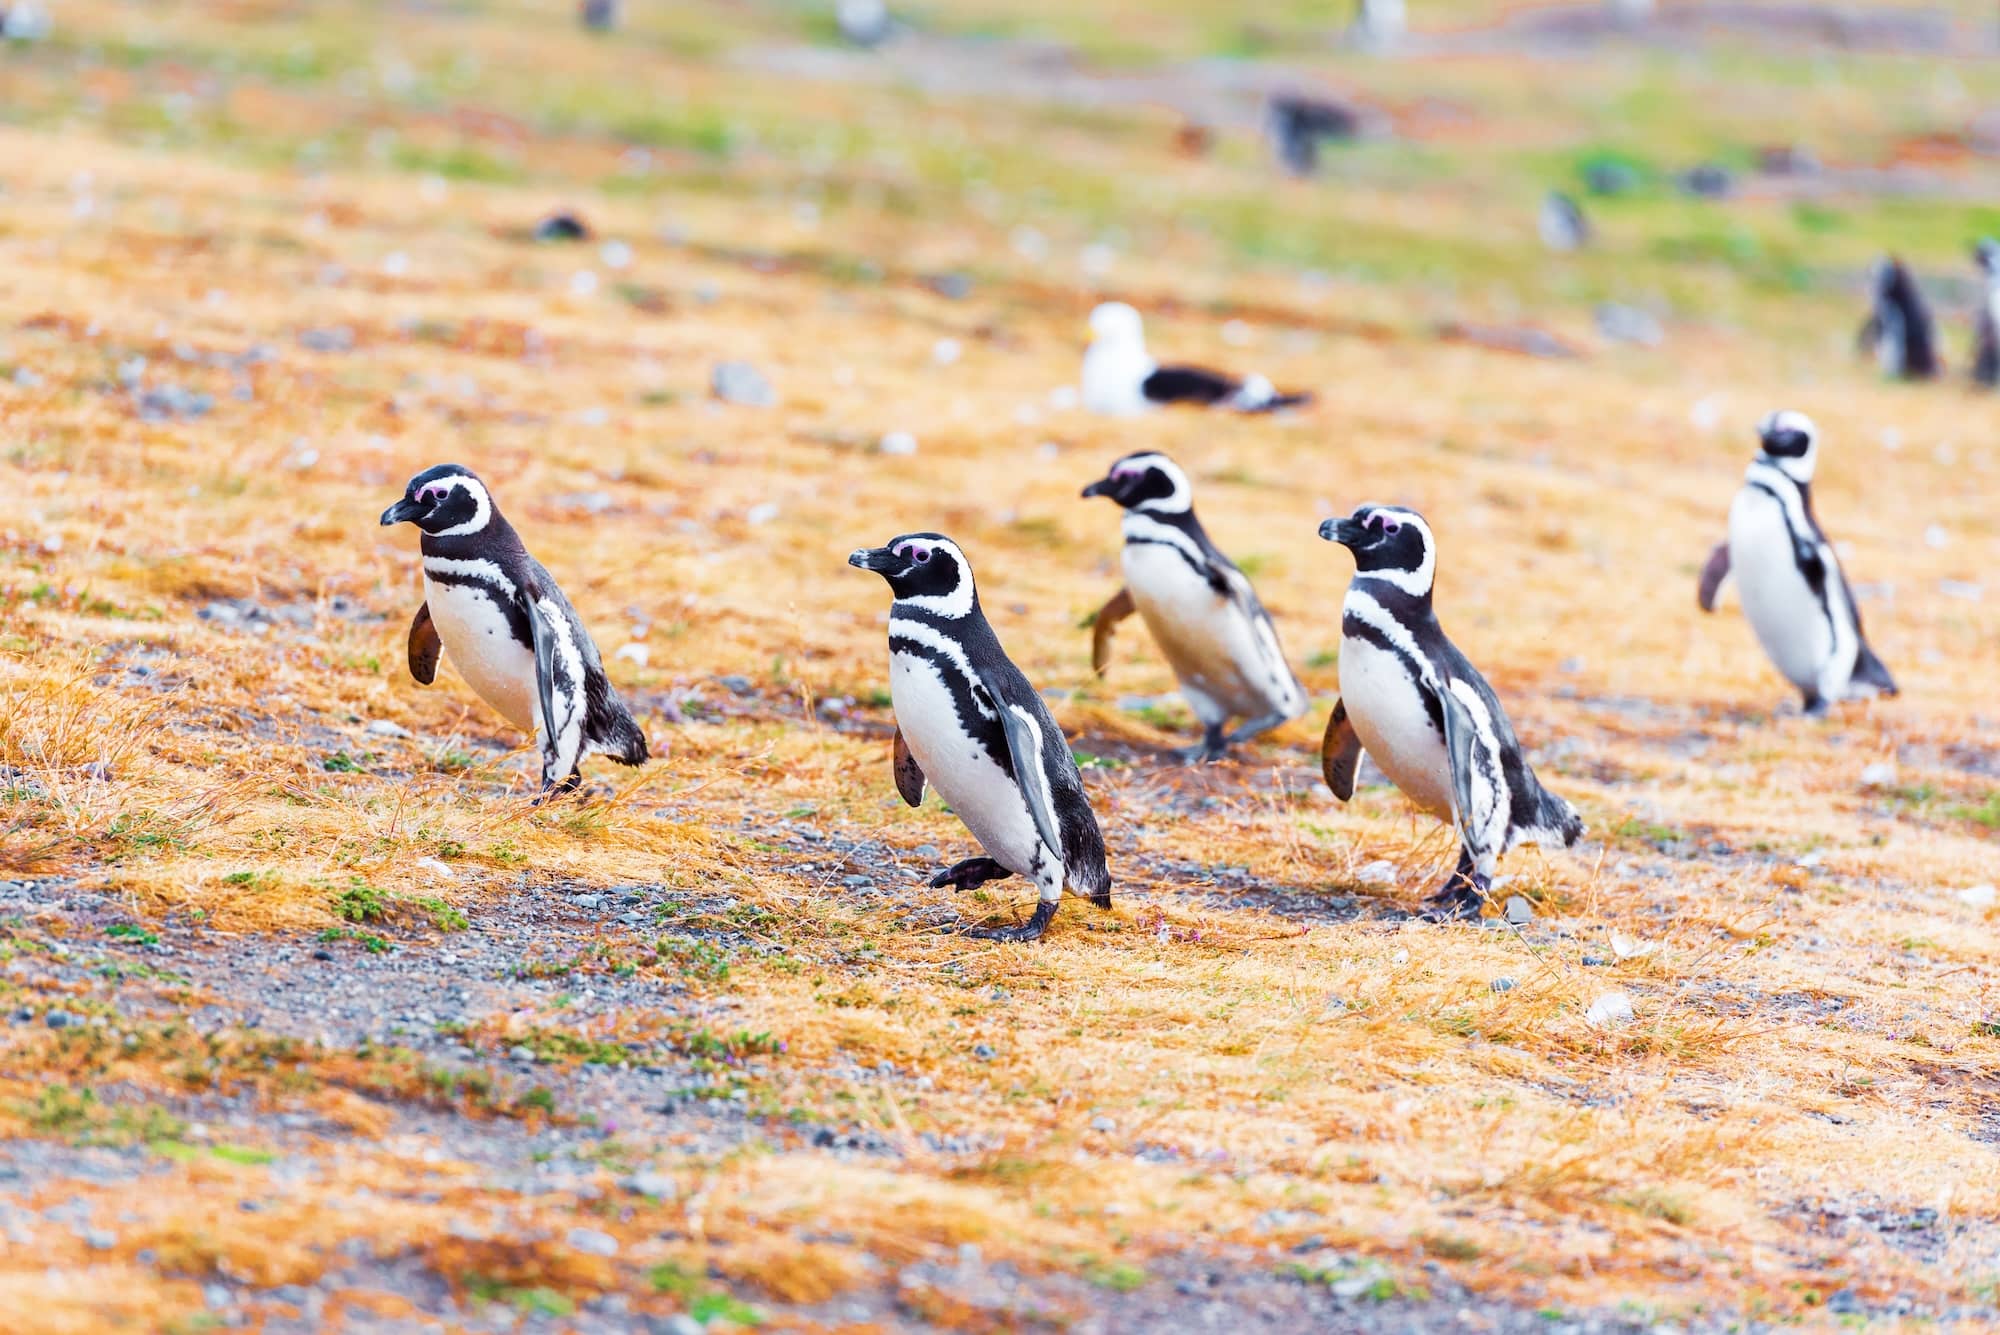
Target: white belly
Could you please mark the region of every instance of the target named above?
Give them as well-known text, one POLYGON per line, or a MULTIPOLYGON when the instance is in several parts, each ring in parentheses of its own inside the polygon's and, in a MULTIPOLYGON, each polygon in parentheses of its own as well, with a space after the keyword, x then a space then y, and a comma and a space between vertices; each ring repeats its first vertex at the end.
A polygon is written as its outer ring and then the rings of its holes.
POLYGON ((1343 635, 1339 665, 1340 697, 1365 751, 1394 784, 1420 808, 1449 821, 1451 808, 1449 760, 1442 735, 1432 723, 1420 692, 1397 657, 1366 640, 1343 635))
POLYGON ((1121 557, 1126 584, 1136 608, 1204 723, 1219 723, 1231 716, 1250 718, 1303 705, 1281 653, 1249 615, 1227 596, 1219 594, 1172 549, 1156 543, 1127 543, 1121 557))
POLYGON ((425 577, 425 600, 448 659, 476 693, 510 723, 531 735, 536 733, 539 710, 536 667, 532 650, 516 642, 500 607, 479 588, 461 584, 438 584, 425 577))
POLYGON ((988 855, 1015 873, 1032 876, 1041 841, 1023 797, 1011 777, 959 726, 951 695, 934 666, 920 657, 891 651, 890 687, 895 718, 905 742, 929 783, 957 815, 988 855))
POLYGON ((1122 416, 1139 415, 1155 406, 1143 396, 1142 384, 1155 367, 1141 350, 1136 354, 1126 349, 1094 343, 1086 350, 1082 372, 1081 399, 1085 408, 1094 413, 1122 416))
MULTIPOLYGON (((1834 649, 1834 635, 1819 600, 1800 572, 1780 503, 1763 491, 1746 487, 1735 497, 1728 522, 1731 574, 1737 581, 1742 604, 1760 644, 1783 676, 1803 690, 1820 690, 1823 672, 1834 649)), ((1828 580, 1838 579, 1837 573, 1829 569, 1828 580)))

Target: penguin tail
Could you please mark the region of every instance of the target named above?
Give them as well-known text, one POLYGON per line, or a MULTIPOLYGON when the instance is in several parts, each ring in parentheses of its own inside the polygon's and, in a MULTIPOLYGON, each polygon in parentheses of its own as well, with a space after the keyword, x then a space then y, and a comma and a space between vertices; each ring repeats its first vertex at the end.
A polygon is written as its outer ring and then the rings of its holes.
POLYGON ((1877 693, 1887 696, 1899 695, 1899 689, 1887 668, 1864 641, 1860 646, 1854 670, 1850 679, 1852 683, 1873 687, 1877 693))
POLYGON ((649 749, 646 737, 621 701, 612 698, 606 700, 595 721, 597 725, 592 731, 591 740, 596 751, 619 763, 630 766, 639 766, 649 760, 649 749))

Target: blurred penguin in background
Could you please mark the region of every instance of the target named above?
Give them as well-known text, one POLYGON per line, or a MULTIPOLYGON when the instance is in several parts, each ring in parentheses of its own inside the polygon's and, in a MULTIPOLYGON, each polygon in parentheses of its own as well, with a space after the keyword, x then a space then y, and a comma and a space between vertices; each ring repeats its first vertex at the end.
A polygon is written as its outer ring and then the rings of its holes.
POLYGON ((1873 355, 1882 374, 1895 379, 1916 380, 1933 378, 1938 372, 1934 324, 1913 275, 1899 259, 1889 255, 1878 261, 1871 272, 1872 310, 1859 334, 1861 350, 1873 355))
POLYGON ((594 31, 613 31, 617 26, 619 14, 619 0, 582 0, 579 9, 579 19, 583 26, 594 31))
POLYGON ((1983 286, 1981 300, 1975 316, 1975 352, 1972 375, 1976 383, 1990 388, 2000 384, 2000 243, 1986 237, 1974 246, 1974 257, 1981 271, 1983 286))
POLYGON ((1576 201, 1560 191, 1551 191, 1545 197, 1538 216, 1538 231, 1546 247, 1553 252, 1566 253, 1582 249, 1590 240, 1590 230, 1588 222, 1576 201))

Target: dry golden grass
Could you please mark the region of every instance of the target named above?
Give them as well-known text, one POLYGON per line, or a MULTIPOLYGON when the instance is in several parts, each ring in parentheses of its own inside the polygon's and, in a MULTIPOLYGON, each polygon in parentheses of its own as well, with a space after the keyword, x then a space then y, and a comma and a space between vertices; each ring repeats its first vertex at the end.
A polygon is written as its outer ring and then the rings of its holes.
MULTIPOLYGON (((1995 605, 1949 592, 2000 566, 1989 402, 1961 386, 1887 387, 1845 358, 1848 292, 1786 294, 1642 249, 1579 260, 1593 283, 1628 263, 1689 303, 1659 352, 1604 347, 1532 238, 1532 199, 1503 219, 1475 179, 1362 172, 1349 188, 1275 182, 1241 145, 1180 173, 1150 112, 1095 123, 841 83, 786 88, 706 50, 712 40, 785 40, 785 23, 704 6, 650 47, 587 40, 556 3, 396 19, 400 55, 427 80, 471 50, 481 72, 408 106, 373 81, 228 79, 230 133, 134 130, 137 114, 235 48, 253 73, 299 40, 331 53, 371 48, 366 8, 203 4, 144 19, 165 63, 90 59, 88 47, 135 41, 129 5, 76 0, 46 61, 7 63, 5 303, 0 466, 0 861, 107 895, 187 951, 259 950, 341 925, 334 902, 355 877, 384 896, 399 950, 442 949, 433 900, 491 926, 567 889, 645 884, 750 906, 752 941, 721 980, 633 966, 786 1045, 748 1068, 772 1152, 665 1154, 674 1195, 620 1205, 494 1184, 476 1137, 588 1126, 589 1105, 538 1103, 525 1080, 469 1090, 396 1053, 191 1034, 185 1015, 256 1000, 159 982, 136 1007, 64 970, 60 914, 0 924, 6 1004, 113 1016, 111 1030, 5 1030, 0 1125, 11 1139, 155 1147, 157 1170, 134 1183, 37 1182, 27 1206, 84 1197, 123 1220, 108 1251, 35 1214, 0 1269, 0 1325, 72 1331, 193 1321, 209 1275, 252 1287, 312 1282, 356 1239, 481 1293, 687 1305, 645 1276, 669 1264, 782 1310, 893 1281, 894 1268, 973 1245, 1032 1274, 1080 1274, 1322 1240, 1417 1278, 1427 1257, 1482 1295, 1539 1306, 1812 1321, 1834 1288, 1946 1309, 1990 1302, 2000 1267, 1995 921, 1956 892, 1996 878, 1995 605), (998 633, 1071 730, 1113 852, 1114 913, 1068 904, 1041 945, 1001 947, 913 926, 1022 899, 1004 884, 984 906, 900 882, 894 898, 854 896, 773 835, 783 820, 889 846, 906 870, 967 844, 948 812, 904 809, 888 781, 881 584, 843 566, 853 546, 936 527, 967 547, 998 633), (1418 506, 1443 542, 1440 612, 1593 832, 1573 855, 1513 854, 1505 869, 1540 914, 1527 934, 1404 920, 1451 859, 1446 837, 1384 789, 1339 807, 1315 778, 1347 563, 1313 528, 1364 499, 1418 506), (374 523, 410 473, 446 458, 473 465, 611 653, 636 637, 648 662, 611 661, 663 758, 637 774, 594 762, 590 801, 532 809, 533 759, 449 669, 420 689, 401 663, 417 586, 414 536, 374 523), (1137 447, 1165 449, 1194 472, 1204 522, 1255 578, 1319 707, 1229 767, 1189 773, 1154 754, 1185 739, 1118 705, 1173 686, 1135 622, 1099 683, 1078 622, 1115 587, 1115 515, 1075 491, 1137 447), (1733 604, 1705 619, 1691 596, 1762 411, 1807 409, 1826 432, 1818 506, 1856 580, 1895 586, 1865 611, 1905 696, 1816 723, 1797 718, 1733 604), (1102 220, 1051 204, 1047 266, 1012 248, 1013 215, 946 174, 945 154, 1017 173, 1045 153, 1051 185, 1135 220, 1102 288, 1147 308, 1158 348, 1321 388, 1311 412, 1272 422, 1182 414, 1114 423, 1055 407, 1098 294, 1074 260, 1102 220), (1339 271, 1314 283, 1174 218, 1266 191, 1301 221, 1442 248, 1438 282, 1339 271), (720 162, 668 147, 644 189, 615 186, 624 144, 591 127, 592 86, 644 76, 759 125, 768 147, 720 162), (1540 363, 1437 340, 1435 320, 1529 317, 1592 349, 1585 361, 1540 363), (231 1157, 185 1124, 219 1099, 322 1127, 231 1157), (144 422, 117 377, 139 355, 146 375, 216 395, 206 419, 144 422), (617 271, 594 248, 530 247, 519 230, 565 201, 634 253, 617 271), (712 403, 708 369, 729 357, 758 363, 783 397, 764 412, 712 403), (864 1128, 901 1157, 818 1154, 788 1136, 786 1115, 864 1128), (1865 1208, 1938 1214, 1927 1248, 1822 1223, 1865 1208), (803 163, 826 126, 867 137, 831 191, 803 163), (198 615, 236 597, 297 610, 255 634, 198 615), (452 151, 501 154, 504 180, 427 174, 452 151), (410 156, 343 154, 364 109, 410 156), (1633 998, 1635 1023, 1601 1031, 1583 1014, 1613 988, 1633 998), (620 1239, 615 1260, 548 1242, 580 1223, 620 1239), (505 94, 544 66, 562 70, 531 110, 505 94), (300 330, 348 326, 352 352, 306 350, 300 330), (309 1186, 274 1190, 267 1153, 309 1167, 309 1186), (976 277, 962 302, 919 281, 961 267, 976 277), (691 693, 724 707, 672 725, 664 706, 691 693), (298 170, 298 144, 334 143, 329 170, 298 170), (873 452, 897 428, 919 436, 914 459, 873 452), (888 1062, 901 1078, 860 1084, 841 1072, 888 1062), (274 360, 219 367, 259 343, 274 360)), ((1459 96, 1495 112, 1438 151, 1573 143, 1570 112, 1635 69, 1591 68, 1557 111, 1515 117, 1538 66, 1451 61, 1459 96)), ((466 1039, 484 1056, 564 1023, 551 1009, 490 1015, 466 1039)), ((907 1298, 910 1318, 973 1329, 992 1316, 944 1292, 907 1298)), ((588 1037, 668 1043, 680 1001, 588 1037)), ((1356 84, 1427 84, 1438 70, 1340 65, 1356 84)), ((1884 136, 1903 102, 1831 109, 1884 136)), ((1846 264, 1887 240, 1831 238, 1846 264)), ((1742 91, 1717 103, 1752 122, 1762 105, 1742 91)))

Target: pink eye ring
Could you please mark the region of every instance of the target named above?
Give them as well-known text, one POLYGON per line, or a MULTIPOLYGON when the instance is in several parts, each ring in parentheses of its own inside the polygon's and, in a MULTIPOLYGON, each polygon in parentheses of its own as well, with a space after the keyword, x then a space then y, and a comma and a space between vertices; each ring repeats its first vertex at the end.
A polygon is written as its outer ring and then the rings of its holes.
POLYGON ((927 546, 911 543, 896 549, 898 555, 902 556, 919 564, 928 563, 932 555, 931 549, 927 546))
POLYGON ((1382 526, 1385 536, 1391 536, 1399 533, 1402 526, 1400 521, 1392 517, 1384 515, 1379 517, 1382 522, 1382 526))
POLYGON ((418 492, 416 499, 420 501, 427 501, 433 499, 441 499, 448 494, 449 489, 439 484, 428 484, 418 492))

